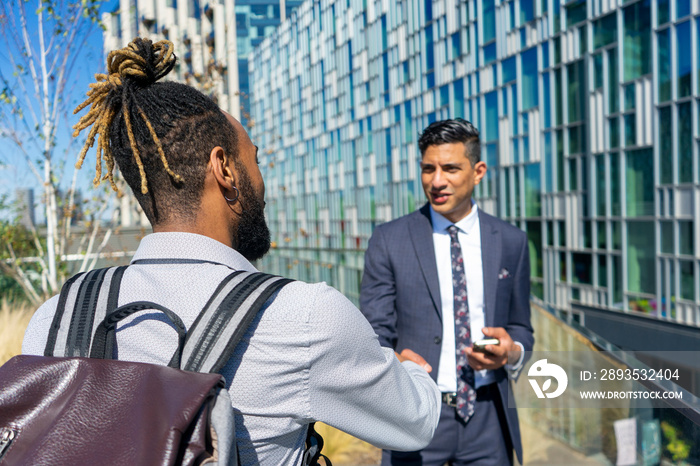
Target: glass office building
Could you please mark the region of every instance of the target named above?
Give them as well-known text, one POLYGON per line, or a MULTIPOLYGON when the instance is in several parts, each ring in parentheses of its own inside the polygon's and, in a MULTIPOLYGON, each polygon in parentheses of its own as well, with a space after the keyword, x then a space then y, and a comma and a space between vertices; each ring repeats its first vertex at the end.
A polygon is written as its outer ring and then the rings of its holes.
POLYGON ((699 265, 700 163, 698 156, 700 77, 700 3, 694 0, 396 0, 324 0, 305 2, 292 17, 256 48, 250 60, 252 136, 258 147, 267 189, 267 212, 276 247, 262 268, 307 280, 327 280, 356 302, 363 263, 362 253, 375 225, 413 211, 426 201, 420 183, 418 135, 431 121, 463 116, 480 128, 488 175, 474 192, 480 207, 524 229, 529 237, 533 294, 559 310, 572 311, 578 305, 641 314, 695 326, 700 325, 699 265))

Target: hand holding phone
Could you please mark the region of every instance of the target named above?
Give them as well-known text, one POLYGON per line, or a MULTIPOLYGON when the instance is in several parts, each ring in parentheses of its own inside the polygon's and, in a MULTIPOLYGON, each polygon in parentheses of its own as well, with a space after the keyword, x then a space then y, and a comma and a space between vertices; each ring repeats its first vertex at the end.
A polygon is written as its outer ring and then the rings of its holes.
POLYGON ((488 345, 493 345, 495 346, 500 344, 499 340, 495 338, 488 338, 475 341, 472 346, 474 351, 482 353, 487 353, 488 351, 484 348, 488 345))

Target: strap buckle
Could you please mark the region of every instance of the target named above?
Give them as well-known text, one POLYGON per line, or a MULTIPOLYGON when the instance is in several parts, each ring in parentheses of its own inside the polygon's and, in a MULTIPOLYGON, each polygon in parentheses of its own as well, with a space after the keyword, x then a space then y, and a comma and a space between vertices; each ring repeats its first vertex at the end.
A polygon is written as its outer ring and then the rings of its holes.
POLYGON ((456 407, 457 405, 457 401, 456 392, 443 392, 442 395, 442 402, 446 404, 451 407, 456 407))

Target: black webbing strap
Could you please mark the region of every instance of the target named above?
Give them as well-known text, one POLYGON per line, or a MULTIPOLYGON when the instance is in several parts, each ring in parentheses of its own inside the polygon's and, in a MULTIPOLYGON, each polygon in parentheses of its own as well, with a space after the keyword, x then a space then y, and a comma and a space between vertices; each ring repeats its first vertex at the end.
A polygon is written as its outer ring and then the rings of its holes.
POLYGON ((54 351, 60 326, 65 310, 66 301, 70 292, 70 289, 77 280, 85 274, 81 273, 70 278, 63 286, 61 290, 58 303, 54 317, 50 328, 46 346, 44 352, 44 356, 52 357, 54 355, 54 351))
POLYGON ((62 288, 56 312, 53 319, 44 353, 45 356, 53 356, 55 351, 60 328, 64 318, 67 301, 73 289, 78 286, 65 341, 65 346, 62 356, 74 356, 87 357, 89 353, 94 321, 100 296, 107 286, 106 309, 114 309, 117 303, 120 283, 126 266, 92 270, 86 273, 77 275, 68 280, 62 288), (111 279, 107 284, 104 279, 110 269, 115 269, 111 279))
MULTIPOLYGON (((198 326, 205 325, 201 338, 193 343, 186 341, 186 345, 193 345, 191 354, 183 370, 201 371, 202 367, 231 321, 235 313, 241 319, 227 342, 224 349, 216 358, 215 362, 208 371, 216 373, 220 372, 233 354, 236 346, 252 321, 262 307, 275 292, 294 280, 281 278, 275 281, 269 280, 277 276, 261 273, 252 273, 231 289, 214 312, 206 316, 207 305, 188 332, 188 337, 194 334, 193 330, 198 326), (243 308, 243 304, 261 285, 266 287, 260 294, 247 308, 243 308), (242 316, 237 314, 243 312, 242 316)), ((218 294, 222 292, 223 287, 219 287, 209 303, 214 302, 218 294)))

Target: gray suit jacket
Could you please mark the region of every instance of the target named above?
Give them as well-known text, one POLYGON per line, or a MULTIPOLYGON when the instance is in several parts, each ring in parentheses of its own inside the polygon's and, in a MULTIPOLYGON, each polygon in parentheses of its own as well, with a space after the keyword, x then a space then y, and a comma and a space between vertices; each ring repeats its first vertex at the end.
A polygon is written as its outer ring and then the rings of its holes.
MULTIPOLYGON (((429 205, 425 204, 420 210, 377 227, 369 243, 365 256, 365 267, 361 285, 360 308, 373 327, 382 345, 394 348, 398 353, 407 348, 421 355, 434 368, 430 375, 436 380, 442 340, 442 311, 436 262, 432 237, 433 233, 429 205)), ((531 351, 534 343, 533 332, 530 322, 530 268, 526 233, 512 225, 478 210, 481 234, 484 291, 484 309, 486 326, 505 328, 513 340, 523 344, 525 351, 531 351)), ((511 396, 505 369, 501 368, 495 374, 501 398, 508 420, 510 435, 518 459, 522 464, 522 450, 516 409, 508 409, 507 396, 511 396)), ((467 274, 470 264, 465 264, 467 274)))

